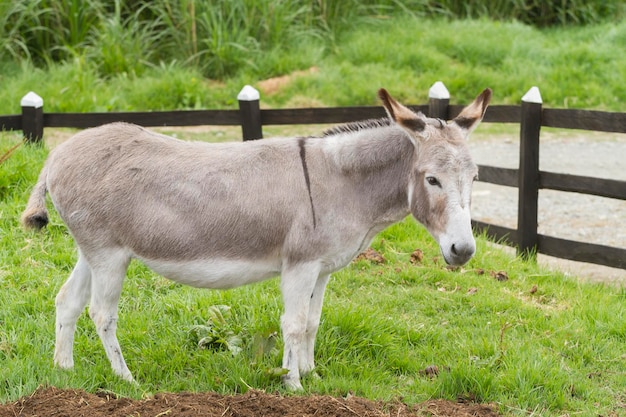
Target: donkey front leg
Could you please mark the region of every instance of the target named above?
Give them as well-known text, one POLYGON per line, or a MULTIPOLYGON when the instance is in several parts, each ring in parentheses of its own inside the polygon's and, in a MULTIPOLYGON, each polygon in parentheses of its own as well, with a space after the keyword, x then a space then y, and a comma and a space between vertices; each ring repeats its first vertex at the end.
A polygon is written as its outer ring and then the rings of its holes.
POLYGON ((291 265, 283 269, 281 276, 281 287, 284 303, 284 313, 281 319, 281 326, 284 342, 283 367, 289 371, 283 378, 283 382, 288 389, 295 390, 302 390, 300 379, 300 365, 306 363, 307 350, 306 344, 307 321, 312 296, 319 276, 320 266, 318 262, 308 262, 291 265))
POLYGON ((85 308, 88 302, 91 292, 91 270, 83 254, 79 250, 79 255, 77 263, 68 279, 59 292, 55 300, 56 308, 56 322, 55 327, 56 337, 54 359, 55 365, 61 368, 68 369, 73 367, 73 345, 77 319, 85 308))
POLYGON ((301 357, 302 362, 299 365, 300 372, 306 374, 314 369, 314 350, 316 335, 319 327, 325 289, 330 277, 329 273, 318 277, 317 281, 310 299, 309 310, 307 318, 307 323, 305 336, 304 353, 301 357))
POLYGON ((133 378, 125 362, 116 334, 118 315, 118 305, 129 259, 124 253, 114 253, 99 257, 101 261, 96 265, 92 264, 92 294, 89 312, 101 340, 114 373, 126 380, 132 382, 133 378))

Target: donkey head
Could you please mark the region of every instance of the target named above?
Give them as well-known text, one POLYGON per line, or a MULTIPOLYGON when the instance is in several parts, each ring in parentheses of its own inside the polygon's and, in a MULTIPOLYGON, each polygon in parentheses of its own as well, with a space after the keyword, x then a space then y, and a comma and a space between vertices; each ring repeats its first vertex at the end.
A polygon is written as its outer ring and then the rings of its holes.
POLYGON ((414 162, 409 181, 408 202, 412 215, 425 226, 438 243, 445 261, 451 265, 464 265, 475 253, 475 241, 472 233, 470 211, 472 185, 478 174, 477 166, 473 163, 466 144, 469 134, 481 121, 491 98, 492 90, 486 89, 452 121, 448 122, 438 119, 429 118, 420 113, 415 113, 392 98, 386 90, 380 88, 379 95, 390 118, 406 131, 408 139, 413 143, 415 150, 414 162))

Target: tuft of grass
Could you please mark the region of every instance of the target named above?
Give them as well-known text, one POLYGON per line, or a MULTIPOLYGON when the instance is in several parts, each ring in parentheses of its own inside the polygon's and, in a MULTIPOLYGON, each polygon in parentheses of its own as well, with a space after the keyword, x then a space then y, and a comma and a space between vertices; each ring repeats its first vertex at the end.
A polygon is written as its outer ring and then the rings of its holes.
MULTIPOLYGON (((360 259, 333 276, 328 288, 317 343, 315 376, 303 378, 307 393, 339 395, 352 394, 385 401, 400 397, 407 403, 417 403, 431 398, 462 399, 497 403, 505 415, 619 414, 625 404, 626 364, 623 347, 626 342, 626 291, 622 288, 583 283, 506 254, 483 236, 477 236, 477 254, 464 268, 449 270, 443 263, 436 244, 423 227, 410 218, 381 232, 371 246, 384 257, 383 263, 360 259), (418 249, 423 253, 421 260, 411 255, 418 249)), ((80 317, 75 343, 75 370, 65 371, 52 367, 54 336, 54 297, 69 274, 76 259, 73 241, 55 211, 51 209, 51 223, 41 234, 22 230, 18 218, 47 154, 46 147, 21 147, 0 166, 0 285, 0 402, 7 402, 29 394, 41 385, 85 389, 91 393, 103 388, 122 396, 138 398, 161 391, 213 391, 232 394, 252 388, 284 392, 280 377, 282 342, 279 337, 281 298, 277 279, 226 291, 199 290, 163 280, 138 262, 131 263, 120 306, 118 333, 127 361, 139 384, 128 384, 113 375, 92 322, 85 313, 80 317), (240 352, 235 356, 219 342, 216 349, 199 349, 196 328, 225 340, 235 334, 240 352), (217 306, 228 306, 229 314, 225 314, 217 306)), ((0 152, 22 141, 18 135, 0 132, 0 152)))
POLYGON ((103 13, 103 2, 95 0, 35 0, 27 2, 0 2, 0 57, 42 65, 65 60, 74 56, 76 51, 85 47, 89 37, 103 13))
POLYGON ((115 0, 114 5, 114 10, 112 14, 101 18, 96 29, 90 32, 89 44, 84 55, 94 64, 99 75, 104 78, 119 75, 141 76, 155 58, 160 38, 159 28, 162 22, 162 18, 147 21, 139 18, 149 5, 143 5, 126 17, 122 16, 122 9, 121 0, 115 0))

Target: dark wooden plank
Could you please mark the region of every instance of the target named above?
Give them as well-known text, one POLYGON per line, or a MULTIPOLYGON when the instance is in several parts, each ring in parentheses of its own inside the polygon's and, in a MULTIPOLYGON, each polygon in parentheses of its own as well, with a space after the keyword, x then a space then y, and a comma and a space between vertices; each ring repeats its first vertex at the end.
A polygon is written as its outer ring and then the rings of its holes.
MULTIPOLYGON (((238 110, 196 110, 192 111, 136 112, 82 113, 44 113, 44 126, 49 127, 68 127, 83 128, 92 127, 116 121, 122 121, 139 124, 145 126, 186 126, 209 125, 239 125, 241 120, 238 110)), ((308 124, 322 124, 345 123, 360 120, 383 117, 387 115, 381 106, 362 106, 356 107, 277 109, 261 109, 261 121, 263 125, 308 124)), ((489 122, 505 122, 519 121, 519 106, 492 106, 487 111, 484 121, 489 122)), ((427 113, 429 109, 428 105, 409 105, 408 107, 417 112, 427 113)), ((464 106, 458 105, 449 107, 457 115, 464 106)), ((10 118, 11 128, 17 128, 17 120, 10 118)))
POLYGON ((538 235, 538 252, 547 255, 569 260, 597 264, 617 268, 626 269, 626 249, 618 248, 607 246, 573 241, 541 235, 538 235))
POLYGON ((419 112, 423 113, 427 115, 430 109, 430 107, 427 103, 427 105, 405 105, 412 110, 417 113, 419 112))
MULTIPOLYGON (((626 249, 574 241, 542 235, 537 235, 537 252, 546 255, 569 260, 597 264, 617 268, 626 269, 626 249)), ((505 244, 511 246, 516 246, 518 237, 516 230, 475 220, 471 221, 476 234, 484 233, 491 239, 501 244, 505 244)))
MULTIPOLYGON (((306 124, 323 124, 344 123, 361 120, 384 117, 386 114, 382 106, 359 106, 355 107, 313 108, 278 109, 261 109, 261 118, 263 125, 306 124)), ((483 121, 488 122, 515 123, 520 121, 520 106, 508 106, 490 106, 487 111, 483 121)), ((465 105, 451 105, 449 108, 449 117, 450 119, 458 115, 465 105)), ((408 107, 417 112, 428 114, 429 110, 429 105, 408 105, 408 107)))
POLYGON ((324 108, 306 108, 284 109, 261 109, 261 120, 263 125, 322 124, 344 123, 361 120, 385 117, 386 114, 382 106, 365 106, 361 107, 346 107, 324 108))
POLYGON ((235 126, 241 124, 241 117, 239 111, 235 110, 200 110, 196 111, 173 111, 161 112, 91 113, 48 113, 44 114, 44 127, 64 127, 85 128, 97 126, 107 123, 121 121, 138 124, 144 126, 187 126, 210 125, 231 125, 235 126))
POLYGON ((5 116, 0 116, 0 130, 22 130, 22 115, 7 115, 5 116))
POLYGON ((518 170, 514 169, 480 165, 478 165, 479 171, 479 181, 499 185, 513 187, 518 187, 518 170))
POLYGON ((517 243, 518 235, 517 230, 501 226, 491 224, 476 220, 472 220, 472 225, 475 233, 479 234, 484 233, 491 239, 500 244, 505 244, 509 246, 513 246, 517 243))
MULTIPOLYGON (((49 113, 44 115, 45 127, 90 127, 114 121, 129 121, 147 126, 222 125, 238 125, 239 118, 235 110, 195 110, 190 111, 111 113, 49 113)), ((384 110, 379 105, 359 107, 315 108, 303 109, 261 109, 263 124, 296 124, 341 123, 385 116, 384 110)), ((619 113, 566 109, 542 109, 542 126, 626 133, 626 113, 619 113)), ((488 107, 483 122, 516 123, 520 121, 522 107, 510 105, 496 105, 488 107)), ((0 127, 7 129, 19 129, 21 125, 21 115, 0 116, 0 127)), ((462 105, 449 105, 449 118, 454 118, 465 107, 462 105)), ((428 105, 408 106, 416 111, 428 112, 428 105)))
POLYGON ((562 191, 573 192, 617 199, 626 200, 626 182, 622 181, 581 176, 555 173, 540 171, 540 188, 562 191))
POLYGON ((542 115, 542 125, 549 127, 576 129, 610 132, 626 133, 626 113, 607 112, 586 110, 566 109, 544 109, 542 115))
MULTIPOLYGON (((493 105, 488 107, 482 122, 489 123, 520 123, 521 115, 521 106, 517 105, 493 105)), ((448 114, 450 119, 452 119, 458 115, 465 106, 463 105, 450 105, 448 114)))

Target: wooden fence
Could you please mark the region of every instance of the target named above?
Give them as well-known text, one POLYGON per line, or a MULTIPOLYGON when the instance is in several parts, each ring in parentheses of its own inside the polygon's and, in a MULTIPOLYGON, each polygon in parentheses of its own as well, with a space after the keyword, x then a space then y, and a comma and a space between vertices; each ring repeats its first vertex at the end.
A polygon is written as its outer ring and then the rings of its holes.
MULTIPOLYGON (((540 253, 565 259, 626 269, 626 249, 562 239, 537 233, 539 188, 587 194, 626 201, 626 181, 613 180, 539 171, 540 132, 541 126, 596 131, 626 133, 626 113, 543 108, 539 90, 534 86, 522 99, 521 105, 495 105, 488 108, 483 123, 514 123, 520 125, 520 160, 518 170, 480 165, 480 181, 518 188, 518 227, 513 229, 473 220, 476 231, 484 231, 492 238, 515 247, 522 256, 540 253)), ((85 128, 115 121, 124 121, 146 126, 191 126, 204 125, 241 126, 243 140, 262 139, 262 127, 269 125, 327 124, 348 122, 385 116, 382 106, 286 109, 259 109, 259 92, 247 85, 238 96, 239 110, 217 110, 109 113, 43 113, 43 99, 31 92, 22 99, 22 115, 0 116, 0 130, 22 130, 27 141, 36 142, 42 140, 44 127, 62 127, 85 128)), ((409 106, 432 117, 450 119, 459 114, 463 105, 449 105, 449 92, 439 81, 430 90, 428 105, 409 106)))

